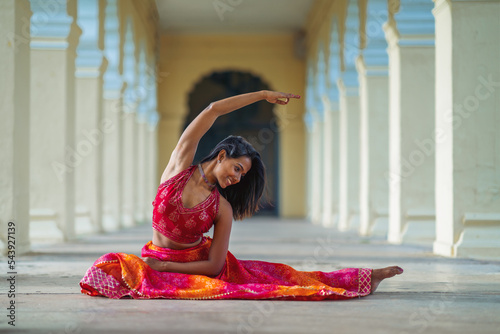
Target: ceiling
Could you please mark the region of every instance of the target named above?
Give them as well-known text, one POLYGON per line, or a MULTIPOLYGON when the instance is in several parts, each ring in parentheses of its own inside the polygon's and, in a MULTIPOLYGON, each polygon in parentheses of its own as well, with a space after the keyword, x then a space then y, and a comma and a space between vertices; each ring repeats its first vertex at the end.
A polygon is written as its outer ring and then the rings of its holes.
POLYGON ((196 34, 202 33, 211 34, 233 34, 288 33, 295 32, 303 28, 309 11, 314 0, 155 0, 159 12, 160 28, 163 33, 196 34))

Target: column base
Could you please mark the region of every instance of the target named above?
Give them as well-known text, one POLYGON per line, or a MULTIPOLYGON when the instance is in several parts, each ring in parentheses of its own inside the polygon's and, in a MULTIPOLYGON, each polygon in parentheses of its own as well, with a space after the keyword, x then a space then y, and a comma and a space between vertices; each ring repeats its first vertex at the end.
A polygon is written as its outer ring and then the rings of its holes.
POLYGON ((408 222, 405 230, 402 237, 402 243, 424 245, 428 246, 432 245, 436 237, 435 226, 435 220, 413 220, 408 222))
POLYGON ((393 232, 392 233, 388 233, 388 241, 389 243, 398 245, 402 243, 402 234, 398 234, 393 232))
POLYGON ((372 226, 370 231, 370 235, 377 236, 387 237, 388 232, 389 220, 388 216, 383 216, 375 219, 372 226))
POLYGON ((465 227, 460 236, 458 241, 453 246, 453 252, 454 256, 490 260, 496 260, 500 259, 500 214, 464 214, 463 223, 465 227))
MULTIPOLYGON (((31 248, 31 244, 29 241, 19 242, 19 239, 16 239, 15 247, 15 254, 18 255, 26 254, 26 253, 30 252, 31 248)), ((9 250, 8 245, 4 239, 0 240, 0 254, 4 256, 8 256, 8 252, 9 250)))
POLYGON ((77 207, 75 210, 75 231, 76 235, 79 235, 90 234, 98 232, 98 229, 94 225, 90 216, 90 212, 88 209, 81 207, 77 207))
POLYGON ((327 217, 323 216, 322 226, 329 228, 333 227, 334 226, 338 223, 338 216, 337 214, 333 214, 327 217))
POLYGON ((339 222, 339 226, 338 227, 339 231, 343 231, 356 230, 358 233, 360 229, 360 218, 359 214, 350 214, 342 223, 341 219, 339 222))
POLYGON ((115 219, 114 215, 108 214, 104 214, 103 217, 103 227, 105 232, 111 232, 116 231, 120 229, 120 225, 116 218, 115 219))
POLYGON ((123 226, 126 228, 136 226, 135 221, 133 216, 129 214, 125 214, 127 215, 123 215, 123 226))
POLYGON ((53 243, 66 241, 63 233, 57 224, 57 215, 54 211, 50 210, 30 210, 30 231, 29 231, 31 243, 53 243))
POLYGON ((450 257, 454 256, 454 249, 453 244, 443 242, 439 241, 434 241, 433 246, 433 252, 434 254, 443 256, 450 257))
POLYGON ((350 216, 349 220, 349 224, 348 229, 350 230, 354 230, 359 233, 360 229, 360 215, 358 214, 354 214, 350 216))
POLYGON ((347 217, 341 213, 340 213, 338 217, 338 230, 342 232, 347 231, 349 227, 349 222, 347 217))
POLYGON ((388 234, 389 224, 389 220, 388 213, 387 209, 379 208, 381 209, 376 209, 372 212, 367 215, 368 221, 364 222, 360 221, 360 235, 365 236, 381 236, 387 238, 388 234))
POLYGON ((146 223, 146 217, 142 214, 136 214, 134 220, 135 220, 135 224, 137 225, 141 225, 146 223))

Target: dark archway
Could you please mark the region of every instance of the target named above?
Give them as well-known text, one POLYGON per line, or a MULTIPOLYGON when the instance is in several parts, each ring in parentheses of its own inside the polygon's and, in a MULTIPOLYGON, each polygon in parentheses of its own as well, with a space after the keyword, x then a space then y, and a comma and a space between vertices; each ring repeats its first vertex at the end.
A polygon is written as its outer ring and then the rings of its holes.
MULTIPOLYGON (((265 101, 261 101, 219 118, 203 138, 200 143, 194 161, 198 162, 212 150, 218 142, 230 135, 238 135, 247 139, 260 153, 266 166, 268 179, 266 199, 271 205, 264 205, 258 215, 278 215, 278 177, 279 135, 276 129, 276 121, 273 111, 273 105, 265 101)), ((259 78, 247 72, 231 71, 215 72, 199 81, 190 93, 188 98, 189 112, 184 125, 184 129, 202 110, 212 102, 232 96, 255 91, 271 89, 259 78)))

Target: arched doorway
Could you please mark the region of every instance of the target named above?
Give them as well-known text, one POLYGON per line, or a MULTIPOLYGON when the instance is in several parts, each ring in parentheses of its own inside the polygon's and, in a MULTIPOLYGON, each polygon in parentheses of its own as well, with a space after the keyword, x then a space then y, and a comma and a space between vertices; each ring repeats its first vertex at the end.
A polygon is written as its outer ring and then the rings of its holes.
MULTIPOLYGON (((240 135, 249 141, 260 153, 266 166, 268 179, 267 192, 262 208, 258 215, 278 215, 279 211, 278 204, 278 171, 279 135, 276 129, 276 121, 273 111, 273 105, 265 101, 261 101, 224 116, 220 117, 202 139, 199 145, 195 158, 195 163, 201 160, 204 156, 208 155, 215 145, 229 135, 240 135)), ((207 106, 214 101, 240 94, 256 91, 271 89, 260 78, 247 72, 231 71, 223 71, 213 73, 203 78, 195 85, 188 98, 189 113, 184 124, 184 128, 207 106)))

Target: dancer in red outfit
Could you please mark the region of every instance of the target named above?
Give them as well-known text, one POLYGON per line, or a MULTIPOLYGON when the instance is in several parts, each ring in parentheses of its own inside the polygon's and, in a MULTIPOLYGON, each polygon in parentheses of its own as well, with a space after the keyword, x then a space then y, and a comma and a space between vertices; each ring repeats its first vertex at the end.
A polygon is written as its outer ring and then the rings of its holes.
POLYGON ((233 219, 241 219, 252 216, 257 210, 266 183, 265 168, 257 151, 241 137, 231 136, 219 143, 210 154, 197 165, 192 165, 198 144, 202 137, 210 128, 218 117, 263 99, 271 103, 286 105, 292 99, 299 99, 298 95, 266 91, 260 91, 236 96, 212 103, 196 117, 183 133, 163 173, 158 191, 153 203, 153 239, 142 248, 142 258, 122 253, 111 253, 103 255, 89 269, 80 283, 83 293, 118 298, 129 296, 135 298, 218 299, 287 299, 304 300, 343 299, 368 295, 374 291, 382 280, 403 273, 402 269, 396 266, 379 269, 364 269, 352 268, 331 272, 300 272, 284 264, 255 261, 238 260, 228 250, 230 234, 233 219), (214 229, 213 239, 203 236, 213 225, 214 229))

